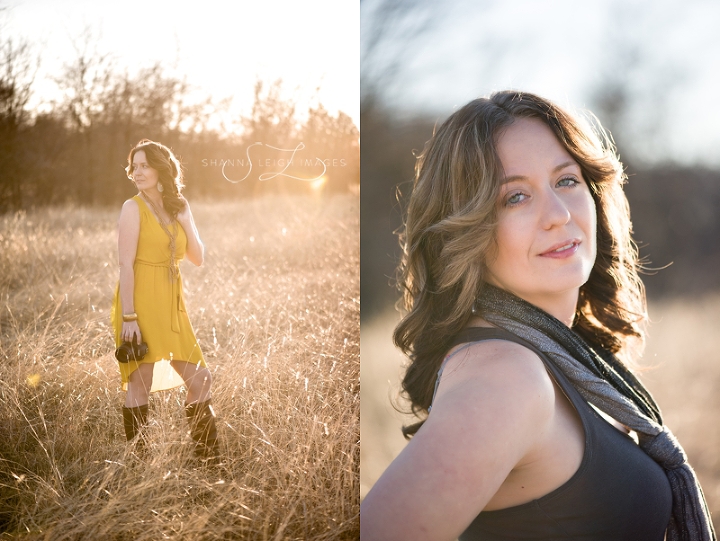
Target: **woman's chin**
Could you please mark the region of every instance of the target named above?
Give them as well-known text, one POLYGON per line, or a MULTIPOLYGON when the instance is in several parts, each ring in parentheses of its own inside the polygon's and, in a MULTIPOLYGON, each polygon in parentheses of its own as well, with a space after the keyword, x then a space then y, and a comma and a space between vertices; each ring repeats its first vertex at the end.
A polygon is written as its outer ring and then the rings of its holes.
POLYGON ((547 298, 551 298, 555 296, 563 297, 570 292, 577 292, 581 286, 588 281, 591 269, 586 269, 579 266, 574 269, 564 269, 564 272, 542 273, 537 273, 533 275, 531 279, 520 281, 514 283, 509 281, 500 281, 493 279, 487 279, 490 284, 510 292, 524 299, 539 297, 547 298))

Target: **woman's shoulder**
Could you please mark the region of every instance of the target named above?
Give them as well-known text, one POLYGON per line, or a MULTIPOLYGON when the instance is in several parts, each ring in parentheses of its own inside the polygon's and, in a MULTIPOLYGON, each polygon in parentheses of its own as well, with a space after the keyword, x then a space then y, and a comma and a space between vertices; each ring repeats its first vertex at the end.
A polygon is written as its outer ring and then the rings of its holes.
POLYGON ((538 384, 550 383, 550 378, 543 362, 535 351, 516 342, 497 337, 493 337, 477 341, 467 342, 454 346, 445 357, 442 379, 453 380, 452 374, 457 373, 459 379, 484 377, 495 375, 510 384, 516 383, 523 384, 527 383, 538 384))
POLYGON ((453 413, 463 415, 477 407, 491 407, 499 417, 507 417, 506 421, 515 422, 531 419, 535 422, 551 419, 554 410, 555 391, 552 381, 543 362, 535 352, 517 343, 500 339, 490 339, 462 344, 453 348, 447 356, 433 407, 433 414, 453 405, 462 411, 453 413), (507 404, 506 408, 498 408, 498 404, 507 404))
POLYGON ((141 199, 137 196, 133 196, 124 202, 122 208, 123 211, 128 210, 139 212, 141 199))
POLYGON ((123 204, 121 211, 121 215, 128 215, 132 217, 142 217, 145 213, 145 207, 144 203, 140 197, 136 195, 131 198, 127 199, 123 204))
POLYGON ((428 528, 424 538, 441 538, 455 538, 487 504, 513 469, 540 445, 547 434, 554 410, 553 387, 542 362, 535 353, 518 344, 501 340, 489 340, 470 344, 454 355, 445 366, 431 412, 423 425, 369 494, 364 503, 368 522, 380 516, 389 521, 390 513, 399 516, 412 516, 415 522, 409 526, 428 528))

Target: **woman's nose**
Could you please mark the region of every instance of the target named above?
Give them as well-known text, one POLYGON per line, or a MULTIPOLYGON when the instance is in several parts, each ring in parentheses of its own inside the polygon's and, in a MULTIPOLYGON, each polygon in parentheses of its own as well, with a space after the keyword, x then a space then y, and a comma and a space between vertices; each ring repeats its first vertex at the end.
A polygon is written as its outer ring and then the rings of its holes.
POLYGON ((571 213, 566 201, 557 193, 553 189, 548 189, 543 197, 543 201, 541 222, 544 229, 550 229, 554 227, 566 225, 571 219, 571 213))

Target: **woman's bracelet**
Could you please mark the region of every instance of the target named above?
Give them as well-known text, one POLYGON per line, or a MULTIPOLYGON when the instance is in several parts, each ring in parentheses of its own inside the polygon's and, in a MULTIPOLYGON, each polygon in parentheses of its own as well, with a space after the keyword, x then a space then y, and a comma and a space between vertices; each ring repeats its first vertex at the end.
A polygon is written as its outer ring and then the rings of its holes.
POLYGON ((128 322, 137 321, 138 318, 137 313, 133 312, 128 314, 123 314, 123 320, 124 322, 128 322))

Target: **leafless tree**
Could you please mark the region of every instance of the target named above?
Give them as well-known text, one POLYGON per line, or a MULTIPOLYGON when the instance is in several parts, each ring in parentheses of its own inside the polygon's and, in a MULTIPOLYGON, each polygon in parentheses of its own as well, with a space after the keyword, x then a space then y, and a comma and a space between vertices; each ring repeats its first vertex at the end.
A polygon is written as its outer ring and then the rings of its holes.
POLYGON ((638 165, 662 161, 671 154, 668 132, 668 102, 674 90, 685 81, 688 72, 671 58, 657 54, 657 41, 648 39, 650 35, 659 36, 668 35, 679 22, 678 17, 684 16, 679 12, 659 19, 656 10, 647 10, 645 5, 615 0, 606 4, 607 23, 602 40, 604 46, 597 73, 589 88, 590 108, 606 129, 611 132, 624 158, 638 165))
MULTIPOLYGON (((132 187, 123 170, 128 151, 141 137, 158 140, 172 147, 183 160, 191 193, 208 197, 246 196, 257 192, 256 186, 230 184, 217 169, 205 167, 207 161, 241 157, 237 146, 258 141, 267 146, 268 158, 278 158, 277 148, 289 148, 307 135, 322 156, 345 158, 348 165, 342 172, 355 171, 350 177, 332 178, 332 187, 357 182, 359 156, 357 129, 346 115, 329 115, 320 104, 309 111, 306 123, 299 120, 292 94, 288 99, 280 81, 270 84, 258 80, 255 89, 255 101, 250 115, 235 119, 234 127, 240 126, 245 130, 233 138, 219 130, 215 121, 224 114, 228 120, 229 99, 217 100, 207 96, 178 75, 172 61, 143 65, 141 60, 124 69, 112 55, 102 51, 98 34, 87 27, 73 42, 75 54, 54 78, 61 96, 47 104, 50 110, 28 113, 27 106, 36 65, 27 45, 0 39, 0 211, 68 201, 88 205, 116 203, 132 194, 132 187)), ((309 189, 298 182, 290 182, 289 191, 309 189)), ((267 188, 276 189, 279 182, 266 182, 267 188)))
POLYGON ((407 61, 407 52, 411 50, 415 44, 438 20, 440 13, 439 4, 428 0, 361 0, 361 57, 360 61, 361 83, 361 110, 367 110, 378 101, 383 93, 390 92, 397 83, 403 63, 407 61))
POLYGON ((307 155, 322 159, 327 169, 326 173, 327 181, 326 190, 332 192, 347 191, 349 187, 359 181, 359 131, 349 116, 341 112, 336 115, 331 115, 321 104, 309 110, 307 119, 300 132, 300 140, 307 146, 307 155))
POLYGON ((16 41, 10 38, 0 43, 0 203, 0 211, 8 208, 17 209, 22 207, 22 177, 20 164, 22 149, 19 143, 20 132, 27 122, 28 118, 26 107, 31 95, 33 82, 40 62, 33 53, 29 44, 24 41, 16 41))

